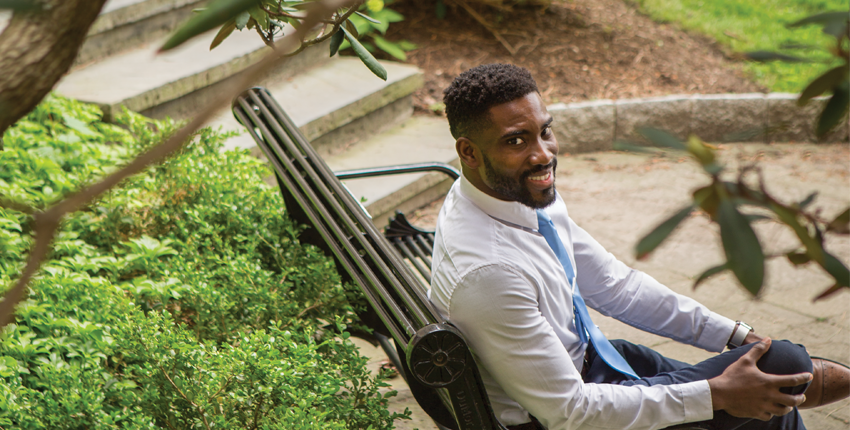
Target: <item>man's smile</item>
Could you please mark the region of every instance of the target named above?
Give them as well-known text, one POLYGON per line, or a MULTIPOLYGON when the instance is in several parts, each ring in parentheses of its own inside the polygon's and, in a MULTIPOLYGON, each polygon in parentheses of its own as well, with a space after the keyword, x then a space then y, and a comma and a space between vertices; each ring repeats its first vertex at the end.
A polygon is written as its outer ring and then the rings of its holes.
POLYGON ((528 180, 534 184, 534 185, 546 187, 550 186, 554 181, 554 176, 552 170, 548 170, 540 174, 532 176, 528 176, 528 180))

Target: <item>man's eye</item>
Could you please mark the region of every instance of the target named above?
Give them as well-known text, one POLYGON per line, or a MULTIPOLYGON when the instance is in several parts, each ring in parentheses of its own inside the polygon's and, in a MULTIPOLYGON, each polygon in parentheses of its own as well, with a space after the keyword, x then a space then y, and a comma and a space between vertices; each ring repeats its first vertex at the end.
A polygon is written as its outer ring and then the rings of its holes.
POLYGON ((507 140, 506 143, 509 145, 518 145, 523 143, 524 142, 522 138, 515 137, 507 140))
POLYGON ((541 136, 545 136, 544 137, 552 134, 552 128, 551 126, 547 126, 542 130, 541 135, 541 136))

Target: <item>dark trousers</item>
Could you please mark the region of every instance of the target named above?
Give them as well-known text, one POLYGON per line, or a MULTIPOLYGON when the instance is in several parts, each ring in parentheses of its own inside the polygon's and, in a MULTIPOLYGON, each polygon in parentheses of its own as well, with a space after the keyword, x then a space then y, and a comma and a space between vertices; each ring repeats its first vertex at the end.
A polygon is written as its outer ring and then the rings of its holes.
MULTIPOLYGON (((695 365, 667 358, 646 347, 621 340, 610 341, 631 366, 640 379, 635 380, 612 369, 599 357, 592 345, 588 347, 588 362, 590 366, 584 380, 589 383, 605 383, 625 385, 670 385, 710 379, 720 375, 726 368, 751 349, 754 344, 747 345, 722 353, 695 365)), ((712 420, 691 424, 695 427, 717 430, 805 430, 804 425, 797 409, 795 407, 791 413, 764 421, 734 417, 723 411, 716 411, 712 420)), ((765 373, 778 374, 793 374, 812 371, 812 363, 803 346, 786 341, 773 341, 770 348, 756 364, 765 373)), ((785 389, 786 393, 797 394, 804 392, 809 383, 785 389)))

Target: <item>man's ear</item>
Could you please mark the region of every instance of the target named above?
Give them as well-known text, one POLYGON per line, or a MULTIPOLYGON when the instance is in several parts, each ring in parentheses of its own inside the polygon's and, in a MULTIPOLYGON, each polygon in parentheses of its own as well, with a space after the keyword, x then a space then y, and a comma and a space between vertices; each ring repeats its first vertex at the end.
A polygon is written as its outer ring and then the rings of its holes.
POLYGON ((471 169, 475 170, 481 165, 481 152, 477 145, 469 139, 465 137, 461 137, 456 140, 456 151, 462 163, 471 169))

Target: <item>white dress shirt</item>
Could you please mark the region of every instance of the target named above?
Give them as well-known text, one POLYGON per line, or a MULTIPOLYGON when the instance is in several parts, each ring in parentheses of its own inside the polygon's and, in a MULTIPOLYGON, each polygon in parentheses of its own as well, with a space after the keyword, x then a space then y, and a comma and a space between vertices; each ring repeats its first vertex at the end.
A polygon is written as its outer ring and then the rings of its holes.
MULTIPOLYGON (((711 419, 713 414, 708 381, 664 386, 624 386, 613 384, 585 384, 580 376, 586 345, 580 341, 574 323, 572 293, 560 262, 538 230, 536 211, 519 203, 498 200, 481 192, 461 175, 448 194, 438 218, 429 297, 446 319, 461 329, 475 357, 497 418, 506 426, 529 422, 529 412, 549 429, 657 429, 680 423, 711 419)), ((721 352, 733 329, 735 322, 712 312, 691 298, 674 293, 648 275, 624 265, 570 219, 560 194, 552 205, 546 208, 576 270, 576 284, 589 307, 636 327, 711 351, 721 352)))

